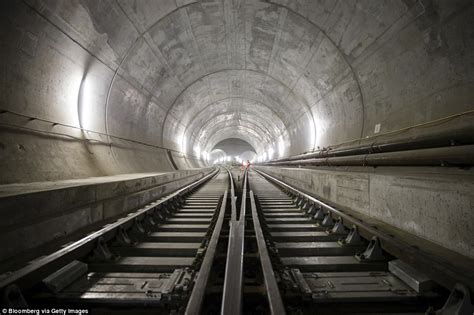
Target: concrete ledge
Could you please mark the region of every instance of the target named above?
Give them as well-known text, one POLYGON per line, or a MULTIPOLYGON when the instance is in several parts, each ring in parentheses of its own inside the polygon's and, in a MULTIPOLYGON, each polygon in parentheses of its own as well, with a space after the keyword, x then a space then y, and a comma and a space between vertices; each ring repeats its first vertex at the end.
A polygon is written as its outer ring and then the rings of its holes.
POLYGON ((474 258, 474 171, 452 168, 420 167, 380 167, 376 168, 360 167, 323 167, 315 169, 267 167, 260 166, 256 167, 270 174, 339 208, 353 211, 382 222, 418 237, 422 238, 467 257, 474 258))
MULTIPOLYGON (((71 186, 62 182, 55 183, 62 188, 31 191, 31 183, 26 191, 16 188, 17 194, 9 193, 7 197, 0 198, 0 215, 3 219, 0 223, 0 241, 2 245, 0 249, 0 262, 8 259, 13 256, 57 239, 63 238, 83 228, 120 215, 138 208, 204 176, 212 172, 211 168, 178 171, 169 173, 137 174, 130 176, 122 175, 122 179, 118 179, 114 176, 108 181, 105 177, 95 178, 90 178, 78 185, 74 180, 71 186)), ((43 187, 38 183, 34 183, 39 187, 43 187)), ((46 187, 52 183, 45 184, 46 187)))

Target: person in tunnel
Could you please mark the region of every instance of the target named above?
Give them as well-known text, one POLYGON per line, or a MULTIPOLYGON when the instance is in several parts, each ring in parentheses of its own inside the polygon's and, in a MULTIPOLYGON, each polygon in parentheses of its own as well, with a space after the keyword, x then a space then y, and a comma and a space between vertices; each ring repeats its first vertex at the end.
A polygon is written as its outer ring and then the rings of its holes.
POLYGON ((240 168, 241 172, 240 176, 239 174, 238 177, 238 181, 240 181, 240 178, 243 177, 243 174, 245 171, 250 169, 250 164, 251 164, 249 160, 245 161, 242 161, 242 164, 240 168))
POLYGON ((242 171, 249 170, 250 168, 251 163, 250 162, 248 159, 247 161, 243 161, 242 164, 241 169, 242 171))

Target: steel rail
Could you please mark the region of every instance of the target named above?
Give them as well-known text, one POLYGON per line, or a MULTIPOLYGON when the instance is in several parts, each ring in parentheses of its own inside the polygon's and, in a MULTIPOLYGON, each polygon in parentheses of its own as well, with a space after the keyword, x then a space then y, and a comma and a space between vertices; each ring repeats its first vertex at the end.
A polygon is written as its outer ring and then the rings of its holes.
MULTIPOLYGON (((201 309, 205 294, 206 289, 215 255, 217 246, 221 231, 227 205, 228 191, 227 189, 224 194, 222 203, 220 209, 219 215, 212 234, 211 239, 207 247, 205 255, 190 297, 186 309, 185 314, 199 314, 201 309)), ((231 172, 228 168, 224 167, 228 174, 229 178, 230 194, 232 210, 235 218, 235 190, 234 183, 231 172)))
MULTIPOLYGON (((224 219, 227 202, 228 191, 226 190, 223 196, 221 207, 210 241, 208 245, 197 277, 190 297, 186 309, 185 314, 191 315, 200 314, 209 278, 214 260, 218 242, 221 232, 224 219)), ((230 171, 229 173, 230 178, 231 176, 230 171)))
POLYGON ((226 168, 227 171, 230 179, 230 185, 231 195, 230 197, 232 198, 233 202, 231 202, 231 221, 237 219, 236 198, 237 199, 235 192, 235 186, 232 174, 229 169, 226 168))
POLYGON ((225 274, 221 314, 225 315, 232 314, 241 314, 242 310, 243 267, 245 223, 245 217, 248 173, 247 170, 244 174, 241 205, 239 220, 230 220, 228 247, 225 274))
POLYGON ((56 270, 57 270, 73 260, 80 258, 89 253, 96 245, 98 240, 102 238, 106 241, 110 239, 116 234, 120 227, 130 227, 136 219, 143 219, 147 212, 155 209, 159 206, 193 189, 199 185, 207 181, 220 172, 217 168, 213 172, 198 180, 174 192, 160 200, 154 202, 123 218, 119 219, 114 223, 107 225, 101 229, 71 244, 24 267, 12 273, 8 276, 0 280, 0 292, 11 285, 16 285, 20 290, 24 290, 28 289, 56 270))
POLYGON ((268 302, 270 308, 271 314, 286 314, 286 313, 275 276, 265 240, 258 216, 255 199, 253 191, 250 191, 250 200, 253 224, 257 243, 260 260, 261 265, 264 277, 264 281, 268 302))
POLYGON ((239 221, 245 221, 246 209, 247 192, 248 182, 248 170, 246 170, 244 174, 243 185, 242 192, 241 207, 240 212, 239 221))
POLYGON ((318 205, 343 219, 344 225, 349 226, 356 225, 359 229, 360 234, 369 240, 373 236, 377 236, 380 240, 383 249, 389 253, 408 263, 417 269, 422 271, 438 283, 451 290, 455 287, 456 283, 462 283, 468 286, 473 293, 474 291, 474 275, 473 268, 466 268, 457 265, 455 266, 448 262, 442 260, 438 257, 422 251, 416 247, 408 243, 398 239, 394 239, 394 237, 350 215, 327 204, 304 192, 260 170, 253 169, 259 174, 268 180, 289 191, 313 203, 318 205))

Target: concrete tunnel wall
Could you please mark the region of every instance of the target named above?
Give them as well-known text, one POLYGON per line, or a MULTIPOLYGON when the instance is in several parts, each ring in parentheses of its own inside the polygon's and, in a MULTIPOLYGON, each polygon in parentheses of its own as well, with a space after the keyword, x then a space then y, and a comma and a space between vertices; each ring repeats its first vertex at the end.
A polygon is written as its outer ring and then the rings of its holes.
POLYGON ((412 168, 392 167, 365 168, 359 167, 323 167, 315 169, 280 168, 260 166, 258 168, 286 182, 323 200, 340 209, 348 210, 378 220, 377 224, 383 222, 403 232, 420 237, 474 259, 474 172, 460 169, 425 167, 412 168))
MULTIPOLYGON (((78 178, 126 173, 170 171, 174 169, 166 150, 170 149, 177 168, 202 167, 215 144, 228 138, 239 138, 251 144, 259 156, 274 151, 273 158, 293 155, 316 148, 389 132, 471 110, 474 93, 473 51, 474 41, 474 10, 472 1, 423 0, 331 1, 256 1, 99 1, 91 0, 75 1, 7 0, 1 2, 0 35, 2 39, 0 101, 0 152, 2 164, 0 183, 11 183, 78 178)), ((446 128, 473 123, 467 116, 452 121, 446 128)), ((421 129, 420 133, 438 131, 433 129, 421 129)))

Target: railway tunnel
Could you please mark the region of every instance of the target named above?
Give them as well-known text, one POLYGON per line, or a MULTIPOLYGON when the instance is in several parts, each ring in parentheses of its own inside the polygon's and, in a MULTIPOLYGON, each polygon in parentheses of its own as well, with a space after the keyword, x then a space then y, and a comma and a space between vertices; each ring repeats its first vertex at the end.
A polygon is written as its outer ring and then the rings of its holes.
POLYGON ((471 0, 297 0, 102 0, 5 0, 0 3, 0 100, 0 277, 1 303, 13 309, 71 306, 93 311, 206 313, 391 314, 473 314, 472 297, 474 290, 474 91, 474 6, 471 0))

